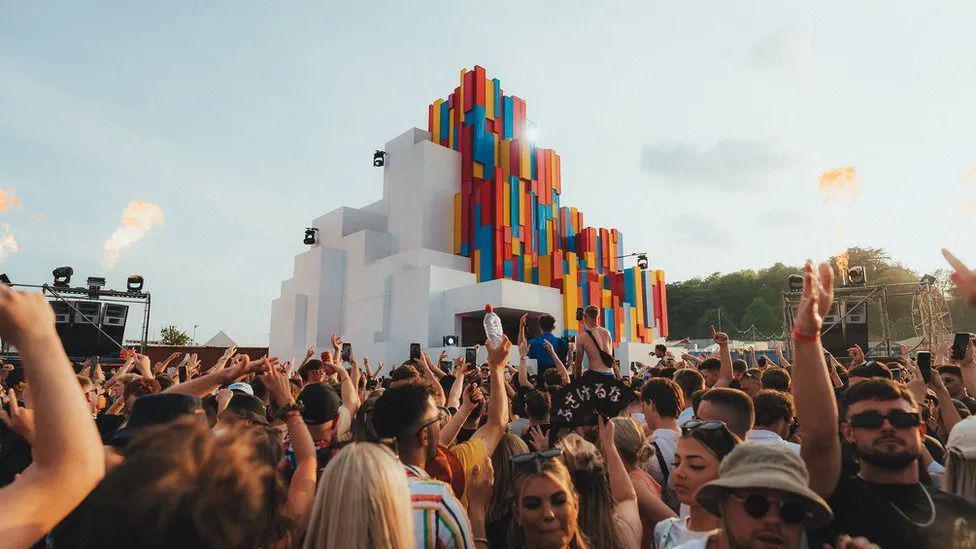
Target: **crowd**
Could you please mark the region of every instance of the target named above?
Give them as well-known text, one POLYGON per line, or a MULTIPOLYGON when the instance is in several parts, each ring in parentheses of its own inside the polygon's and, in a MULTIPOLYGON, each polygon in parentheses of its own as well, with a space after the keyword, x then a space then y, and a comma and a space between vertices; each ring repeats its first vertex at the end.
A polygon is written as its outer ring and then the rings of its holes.
MULTIPOLYGON (((214 365, 174 354, 158 364, 133 351, 114 372, 93 361, 72 367, 55 332, 52 309, 39 294, 20 293, 0 284, 0 336, 19 351, 20 364, 0 369, 4 393, 0 438, 0 547, 427 548, 512 548, 976 547, 976 393, 976 335, 959 355, 947 344, 933 349, 932 375, 927 377, 907 349, 889 363, 872 360, 855 346, 845 364, 824 352, 818 335, 833 298, 833 276, 829 266, 806 264, 789 359, 778 349, 775 359, 733 360, 728 335, 712 330, 718 350, 710 356, 674 355, 658 345, 646 365, 623 376, 614 361, 612 342, 596 307, 587 307, 576 344, 556 336, 553 316, 539 318, 539 337, 528 338, 525 317, 518 333, 518 364, 508 364, 512 342, 488 343, 486 364, 421 356, 394 367, 360 361, 333 335, 331 351, 310 350, 298 364, 242 355, 230 347, 214 365), (529 358, 536 360, 537 374, 526 371, 529 358)), ((976 307, 976 273, 948 255, 961 296, 976 307)))

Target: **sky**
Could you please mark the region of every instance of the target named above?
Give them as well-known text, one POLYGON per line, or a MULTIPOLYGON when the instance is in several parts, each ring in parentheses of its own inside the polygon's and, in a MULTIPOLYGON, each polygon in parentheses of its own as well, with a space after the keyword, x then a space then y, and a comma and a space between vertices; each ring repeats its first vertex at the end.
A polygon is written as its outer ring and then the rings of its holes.
MULTIPOLYGON (((539 145, 555 149, 562 157, 563 204, 583 208, 587 224, 622 229, 625 251, 645 251, 670 280, 828 257, 848 246, 884 247, 894 259, 922 272, 945 266, 938 250, 945 245, 976 265, 976 70, 975 2, 885 1, 539 2, 247 2, 233 1, 136 3, 69 1, 3 3, 0 9, 0 267, 14 282, 47 283, 55 266, 71 265, 77 278, 106 275, 109 286, 122 287, 128 274, 141 273, 153 297, 151 334, 172 323, 204 341, 221 329, 241 344, 267 344, 271 300, 277 297, 311 220, 340 206, 361 207, 380 198, 383 174, 371 165, 372 151, 411 127, 426 128, 427 104, 453 91, 462 67, 484 66, 506 91, 527 100, 527 115, 539 128, 539 145), (103 246, 134 199, 157 205, 164 217, 107 268, 103 246), (822 172, 854 166, 861 189, 854 203, 824 204, 817 183, 822 172)), ((132 310, 127 335, 138 329, 138 313, 132 310)))

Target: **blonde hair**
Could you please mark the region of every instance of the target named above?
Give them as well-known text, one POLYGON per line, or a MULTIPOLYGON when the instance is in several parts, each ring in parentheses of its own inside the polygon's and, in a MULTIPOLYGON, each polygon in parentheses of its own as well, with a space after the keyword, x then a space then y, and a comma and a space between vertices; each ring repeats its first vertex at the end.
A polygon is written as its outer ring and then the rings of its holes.
POLYGON ((615 426, 614 443, 622 459, 628 468, 633 468, 636 464, 646 461, 654 455, 653 447, 644 435, 642 429, 634 419, 629 417, 616 417, 611 420, 615 426))
POLYGON ((976 460, 967 460, 957 449, 950 447, 947 451, 946 470, 944 480, 944 489, 949 492, 955 494, 972 502, 976 503, 976 460))
MULTIPOLYGON (((576 492, 570 472, 562 461, 555 459, 542 459, 538 461, 539 468, 538 472, 534 472, 516 468, 512 482, 515 487, 514 506, 518 507, 520 494, 528 480, 539 477, 546 477, 561 486, 566 493, 570 501, 576 501, 576 492)), ((577 520, 569 547, 576 549, 585 549, 590 546, 579 521, 579 504, 577 503, 577 520)), ((523 528, 518 524, 517 520, 513 520, 509 534, 509 547, 522 548, 527 547, 523 528)))
POLYGON ((515 499, 515 485, 513 481, 515 474, 515 464, 510 460, 513 456, 530 452, 527 444, 519 437, 511 433, 506 433, 502 438, 491 458, 494 471, 494 488, 487 507, 486 517, 487 521, 492 522, 505 518, 512 509, 512 504, 515 499))
POLYGON ((303 547, 305 549, 322 549, 334 547, 351 548, 374 548, 411 549, 414 545, 411 499, 407 479, 403 468, 388 449, 376 444, 360 442, 349 444, 333 458, 325 469, 320 480, 303 547))
POLYGON ((610 489, 606 465, 603 456, 594 445, 575 433, 570 433, 555 445, 563 450, 562 456, 569 471, 574 486, 580 498, 579 509, 579 521, 580 527, 594 548, 615 548, 622 547, 613 518, 614 503, 610 489))

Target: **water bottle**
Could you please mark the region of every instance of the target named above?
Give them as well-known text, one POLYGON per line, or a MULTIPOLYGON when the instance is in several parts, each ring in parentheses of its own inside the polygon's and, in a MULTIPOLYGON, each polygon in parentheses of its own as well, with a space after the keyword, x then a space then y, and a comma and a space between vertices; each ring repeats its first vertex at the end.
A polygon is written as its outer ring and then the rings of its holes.
POLYGON ((484 318, 484 327, 487 340, 492 347, 496 347, 501 344, 503 336, 502 324, 500 318, 493 311, 492 305, 488 304, 485 306, 486 314, 484 318))

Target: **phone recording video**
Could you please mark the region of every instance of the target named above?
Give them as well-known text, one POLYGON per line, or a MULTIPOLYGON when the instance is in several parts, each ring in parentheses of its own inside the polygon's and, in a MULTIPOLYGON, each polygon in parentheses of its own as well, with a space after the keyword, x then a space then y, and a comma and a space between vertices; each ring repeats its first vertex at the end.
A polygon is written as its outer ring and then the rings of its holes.
POLYGON ((920 372, 924 381, 927 383, 930 381, 932 373, 931 368, 932 362, 931 360, 932 356, 930 352, 926 351, 919 351, 916 356, 916 363, 918 364, 920 372))
POLYGON ((341 360, 344 362, 349 362, 351 355, 351 343, 343 343, 341 350, 341 360))
POLYGON ((409 358, 413 360, 421 360, 421 347, 420 343, 410 343, 410 353, 409 358))

